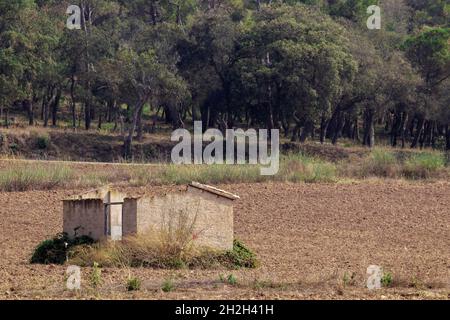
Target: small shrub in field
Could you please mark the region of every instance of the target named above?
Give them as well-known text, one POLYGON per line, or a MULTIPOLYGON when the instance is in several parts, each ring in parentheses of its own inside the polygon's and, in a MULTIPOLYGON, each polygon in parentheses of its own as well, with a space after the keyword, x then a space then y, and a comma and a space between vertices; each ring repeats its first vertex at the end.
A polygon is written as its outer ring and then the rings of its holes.
POLYGON ((93 288, 97 288, 101 283, 102 282, 101 273, 101 269, 98 263, 96 262, 94 262, 90 276, 90 281, 91 285, 93 288))
POLYGON ((383 275, 381 279, 381 283, 383 287, 389 287, 391 286, 393 282, 393 278, 392 273, 388 272, 384 272, 383 275))
POLYGON ((67 234, 62 233, 51 239, 46 240, 42 242, 36 247, 32 256, 29 263, 38 264, 63 264, 66 262, 68 254, 72 248, 76 246, 88 244, 92 244, 93 240, 87 236, 73 238, 69 238, 67 234))
POLYGON ((230 274, 227 278, 227 283, 234 286, 235 285, 237 284, 237 278, 232 274, 230 274))
POLYGON ((374 149, 371 154, 367 160, 362 166, 361 171, 361 177, 367 177, 372 176, 393 178, 398 175, 399 167, 398 161, 395 155, 391 152, 386 150, 380 149, 374 149))
POLYGON ((234 240, 233 250, 226 253, 225 264, 229 264, 230 268, 256 268, 259 264, 255 254, 244 245, 238 240, 234 240))
POLYGON ((48 135, 38 135, 36 139, 36 145, 38 149, 43 150, 48 149, 48 148, 50 144, 50 136, 48 135))
POLYGON ((168 292, 172 292, 175 288, 175 287, 174 283, 172 279, 166 279, 163 283, 161 288, 163 292, 168 293, 168 292))
POLYGON ((444 169, 446 161, 444 156, 439 153, 420 153, 412 156, 404 162, 403 174, 408 178, 415 179, 425 179, 430 177, 441 169, 444 169))
POLYGON ((127 281, 127 290, 130 291, 139 291, 141 287, 141 282, 138 278, 134 277, 129 277, 127 281))

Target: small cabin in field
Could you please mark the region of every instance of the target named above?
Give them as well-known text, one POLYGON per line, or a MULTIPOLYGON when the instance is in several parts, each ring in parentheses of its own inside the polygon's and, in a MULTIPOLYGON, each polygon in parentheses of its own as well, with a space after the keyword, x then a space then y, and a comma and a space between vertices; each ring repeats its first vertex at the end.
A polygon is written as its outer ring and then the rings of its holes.
POLYGON ((108 187, 91 191, 63 200, 63 231, 72 237, 85 235, 97 240, 109 239, 114 240, 120 240, 128 235, 141 234, 148 232, 158 232, 171 229, 182 228, 191 232, 193 241, 198 245, 220 250, 232 250, 234 237, 233 222, 233 202, 239 198, 238 196, 223 190, 214 187, 193 182, 187 186, 172 192, 146 194, 138 196, 130 196, 108 187))

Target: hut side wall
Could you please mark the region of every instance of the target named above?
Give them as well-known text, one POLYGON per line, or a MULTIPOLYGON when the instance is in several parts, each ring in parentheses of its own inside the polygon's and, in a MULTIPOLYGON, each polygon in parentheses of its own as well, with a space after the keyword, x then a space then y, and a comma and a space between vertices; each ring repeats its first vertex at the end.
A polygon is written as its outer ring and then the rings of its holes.
POLYGON ((188 192, 173 194, 169 194, 165 196, 157 196, 153 198, 144 198, 137 200, 137 233, 151 232, 151 230, 160 230, 171 226, 177 228, 180 217, 185 221, 184 225, 186 229, 190 225, 194 224, 192 235, 195 244, 221 250, 231 250, 233 247, 233 212, 232 201, 216 195, 196 189, 193 189, 188 192))
POLYGON ((75 235, 75 229, 77 229, 76 234, 78 236, 89 236, 95 240, 99 240, 105 237, 104 233, 105 227, 105 220, 103 200, 97 199, 85 199, 87 200, 69 201, 63 201, 63 231, 73 238, 75 235))
POLYGON ((126 199, 124 200, 123 209, 123 236, 132 235, 137 233, 137 207, 138 203, 137 199, 126 199))

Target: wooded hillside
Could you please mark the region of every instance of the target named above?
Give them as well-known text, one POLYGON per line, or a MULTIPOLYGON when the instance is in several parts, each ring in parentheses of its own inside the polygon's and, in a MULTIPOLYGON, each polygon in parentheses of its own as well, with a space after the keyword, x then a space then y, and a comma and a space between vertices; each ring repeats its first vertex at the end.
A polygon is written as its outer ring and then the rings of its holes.
POLYGON ((163 114, 164 120, 175 128, 184 127, 193 120, 202 120, 205 127, 222 129, 240 127, 278 128, 293 141, 312 139, 337 143, 340 138, 354 139, 369 147, 374 146, 379 136, 389 136, 392 146, 450 148, 450 2, 446 0, 302 0, 270 1, 264 0, 92 0, 0 0, 0 108, 2 126, 10 126, 17 114, 26 114, 29 125, 56 126, 63 121, 73 128, 95 129, 107 123, 124 128, 124 157, 130 156, 133 139, 139 139, 150 124, 142 120, 145 113, 163 114), (366 25, 368 6, 378 4, 382 11, 382 30, 369 30, 366 25), (71 4, 81 7, 81 29, 69 30, 66 25, 69 15, 66 11, 71 4))

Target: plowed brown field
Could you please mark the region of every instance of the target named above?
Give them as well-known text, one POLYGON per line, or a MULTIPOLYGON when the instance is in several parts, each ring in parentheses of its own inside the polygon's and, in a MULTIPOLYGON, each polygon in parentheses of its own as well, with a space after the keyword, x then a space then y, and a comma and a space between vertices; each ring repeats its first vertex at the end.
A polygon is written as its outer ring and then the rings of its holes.
POLYGON ((76 191, 68 190, 16 193, 0 193, 0 299, 55 298, 196 299, 282 298, 291 299, 372 299, 376 298, 397 299, 448 299, 450 294, 450 183, 433 183, 379 182, 375 181, 339 184, 288 184, 284 183, 242 184, 219 186, 241 196, 235 207, 235 236, 257 253, 262 265, 254 270, 204 270, 102 269, 103 282, 99 290, 88 289, 90 267, 83 269, 83 291, 75 294, 64 290, 65 266, 30 265, 28 261, 35 246, 44 239, 62 231, 62 199, 76 191), (393 274, 394 282, 392 288, 370 291, 364 288, 366 268, 372 264, 380 265, 393 274), (143 280, 142 290, 130 293, 124 288, 129 273, 143 280), (219 281, 220 274, 227 276, 232 273, 239 280, 236 286, 230 286, 219 281), (173 292, 165 293, 160 289, 164 279, 172 278, 176 287, 173 292))

